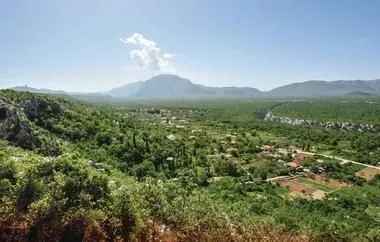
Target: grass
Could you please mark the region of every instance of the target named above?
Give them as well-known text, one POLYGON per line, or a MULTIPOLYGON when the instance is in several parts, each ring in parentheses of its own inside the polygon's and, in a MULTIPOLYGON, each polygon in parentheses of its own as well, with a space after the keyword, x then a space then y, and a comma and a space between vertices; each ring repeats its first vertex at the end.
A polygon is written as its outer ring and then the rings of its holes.
POLYGON ((272 142, 277 142, 285 140, 284 137, 280 137, 272 133, 260 131, 256 131, 258 135, 259 136, 254 138, 256 138, 260 137, 264 140, 270 140, 272 142))
POLYGON ((251 167, 258 167, 262 165, 264 165, 268 163, 268 161, 262 160, 255 160, 257 161, 253 161, 247 164, 245 162, 241 165, 242 167, 247 169, 251 167))
POLYGON ((276 187, 276 190, 277 194, 281 196, 286 194, 290 192, 289 191, 286 187, 277 186, 279 187, 276 187))
POLYGON ((380 221, 380 207, 378 207, 370 205, 366 210, 366 213, 374 218, 375 220, 380 221))
POLYGON ((335 190, 326 185, 322 184, 316 182, 311 179, 307 178, 301 178, 303 177, 299 178, 296 181, 302 184, 308 185, 311 186, 316 189, 326 192, 330 192, 335 190))

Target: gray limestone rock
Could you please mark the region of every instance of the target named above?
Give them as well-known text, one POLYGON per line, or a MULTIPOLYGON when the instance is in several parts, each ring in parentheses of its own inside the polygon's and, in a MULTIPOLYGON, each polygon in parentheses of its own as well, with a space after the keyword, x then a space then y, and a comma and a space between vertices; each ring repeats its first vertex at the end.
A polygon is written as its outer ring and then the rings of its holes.
POLYGON ((18 112, 10 105, 0 98, 0 138, 4 139, 9 141, 15 145, 25 148, 32 148, 40 146, 40 142, 37 137, 33 134, 31 129, 26 123, 22 121, 20 116, 18 112))

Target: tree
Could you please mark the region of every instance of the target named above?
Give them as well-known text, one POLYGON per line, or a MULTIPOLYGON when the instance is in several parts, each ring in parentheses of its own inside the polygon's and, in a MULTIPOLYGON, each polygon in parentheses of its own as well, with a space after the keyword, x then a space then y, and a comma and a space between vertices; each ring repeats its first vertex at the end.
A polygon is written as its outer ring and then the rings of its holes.
POLYGON ((137 132, 135 129, 132 134, 132 141, 134 148, 137 148, 137 144, 136 139, 137 132))
POLYGON ((266 169, 265 168, 260 166, 259 168, 258 166, 257 170, 256 168, 253 174, 253 176, 259 178, 264 181, 265 180, 267 179, 267 173, 268 173, 266 169))
POLYGON ((145 141, 145 145, 147 152, 150 152, 149 141, 149 134, 147 132, 143 132, 143 140, 145 141))
POLYGON ((239 154, 237 150, 233 149, 232 151, 231 149, 231 155, 236 158, 239 157, 239 154))

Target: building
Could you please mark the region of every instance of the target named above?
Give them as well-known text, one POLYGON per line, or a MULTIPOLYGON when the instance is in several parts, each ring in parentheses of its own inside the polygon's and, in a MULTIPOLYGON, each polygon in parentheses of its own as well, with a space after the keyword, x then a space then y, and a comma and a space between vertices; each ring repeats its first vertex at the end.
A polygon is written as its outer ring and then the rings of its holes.
POLYGON ((297 170, 301 169, 303 168, 301 164, 304 162, 304 157, 302 156, 295 156, 293 160, 294 161, 292 161, 288 163, 287 162, 287 166, 288 166, 297 170))
POLYGON ((269 145, 265 145, 261 148, 265 151, 270 151, 272 148, 273 147, 269 145))

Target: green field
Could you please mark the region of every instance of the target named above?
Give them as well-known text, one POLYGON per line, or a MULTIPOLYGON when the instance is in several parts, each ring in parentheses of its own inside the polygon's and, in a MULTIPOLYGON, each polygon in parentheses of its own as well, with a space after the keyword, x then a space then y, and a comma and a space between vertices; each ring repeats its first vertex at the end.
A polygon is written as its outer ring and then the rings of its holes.
POLYGON ((370 206, 366 209, 366 213, 371 216, 375 218, 376 220, 380 222, 380 207, 370 206))

